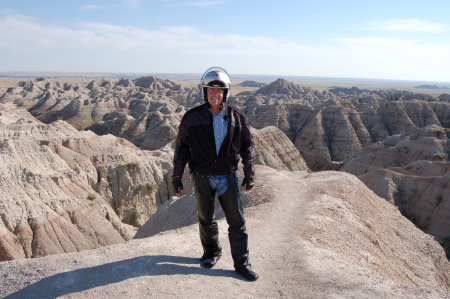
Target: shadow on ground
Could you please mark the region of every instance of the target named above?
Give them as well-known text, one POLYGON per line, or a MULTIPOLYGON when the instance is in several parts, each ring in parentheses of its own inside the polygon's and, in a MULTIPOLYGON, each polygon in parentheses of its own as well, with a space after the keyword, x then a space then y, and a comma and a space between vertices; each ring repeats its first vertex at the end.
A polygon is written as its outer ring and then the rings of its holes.
POLYGON ((20 298, 53 298, 94 288, 127 280, 127 279, 146 276, 171 275, 197 275, 216 276, 233 277, 237 279, 241 279, 235 271, 219 269, 207 269, 200 266, 200 262, 198 258, 161 255, 155 256, 144 256, 115 262, 88 268, 84 268, 62 273, 47 277, 3 298, 5 299, 20 298))

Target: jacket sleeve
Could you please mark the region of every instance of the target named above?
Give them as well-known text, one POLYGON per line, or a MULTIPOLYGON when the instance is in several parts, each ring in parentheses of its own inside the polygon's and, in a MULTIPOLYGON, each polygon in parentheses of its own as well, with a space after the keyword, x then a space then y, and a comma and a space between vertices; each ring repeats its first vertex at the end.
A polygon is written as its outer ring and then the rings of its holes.
POLYGON ((189 123, 186 113, 182 119, 179 128, 178 134, 176 140, 174 157, 173 161, 174 167, 173 172, 173 176, 182 177, 186 165, 190 154, 190 146, 188 132, 188 123, 189 123))
POLYGON ((241 156, 244 167, 244 174, 254 174, 255 170, 254 165, 256 161, 256 155, 254 143, 252 135, 250 131, 250 127, 247 119, 245 115, 241 115, 242 119, 241 118, 242 123, 241 140, 240 156, 241 156))

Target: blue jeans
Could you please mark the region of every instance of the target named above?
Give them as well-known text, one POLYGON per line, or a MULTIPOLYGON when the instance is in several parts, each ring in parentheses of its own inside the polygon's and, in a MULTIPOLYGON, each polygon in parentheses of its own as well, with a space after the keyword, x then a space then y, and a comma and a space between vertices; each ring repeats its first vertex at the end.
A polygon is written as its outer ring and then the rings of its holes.
POLYGON ((222 175, 222 176, 209 175, 209 179, 210 185, 212 189, 216 190, 217 195, 220 196, 226 192, 228 187, 228 184, 226 176, 222 175))

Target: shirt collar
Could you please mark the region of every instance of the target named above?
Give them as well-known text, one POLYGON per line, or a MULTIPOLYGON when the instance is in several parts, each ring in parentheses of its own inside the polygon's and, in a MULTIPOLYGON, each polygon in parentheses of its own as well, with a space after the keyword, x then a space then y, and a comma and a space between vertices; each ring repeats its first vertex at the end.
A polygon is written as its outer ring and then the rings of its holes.
MULTIPOLYGON (((205 110, 209 110, 209 105, 210 104, 206 103, 204 104, 203 105, 203 109, 205 110)), ((227 107, 226 103, 222 103, 222 109, 220 110, 226 111, 227 107)))
MULTIPOLYGON (((226 111, 226 104, 224 103, 222 103, 222 107, 219 113, 217 114, 223 114, 224 112, 225 116, 227 114, 226 111)), ((206 110, 213 114, 214 114, 210 109, 209 105, 207 104, 209 103, 205 103, 204 108, 204 110, 206 110)))

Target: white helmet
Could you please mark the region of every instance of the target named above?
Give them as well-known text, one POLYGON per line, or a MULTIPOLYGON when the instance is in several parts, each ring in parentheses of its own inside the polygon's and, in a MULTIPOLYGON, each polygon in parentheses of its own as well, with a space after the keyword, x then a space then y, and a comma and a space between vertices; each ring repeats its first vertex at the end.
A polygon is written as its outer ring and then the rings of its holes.
POLYGON ((228 74, 223 68, 219 67, 211 67, 204 73, 201 79, 201 83, 202 95, 205 101, 207 101, 207 93, 206 91, 207 87, 221 88, 224 89, 224 93, 223 102, 225 102, 229 96, 231 85, 230 79, 228 74))

